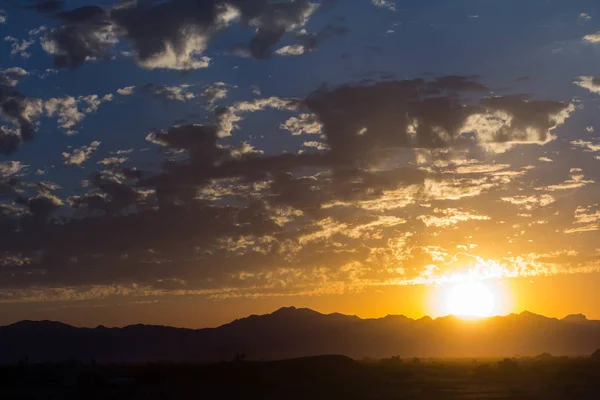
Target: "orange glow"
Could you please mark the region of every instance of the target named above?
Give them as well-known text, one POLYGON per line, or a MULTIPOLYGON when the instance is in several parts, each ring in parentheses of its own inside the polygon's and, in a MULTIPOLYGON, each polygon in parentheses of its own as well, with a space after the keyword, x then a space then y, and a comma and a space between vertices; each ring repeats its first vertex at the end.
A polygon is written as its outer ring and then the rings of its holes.
POLYGON ((484 280, 470 279, 466 279, 441 285, 434 288, 430 297, 430 313, 437 316, 444 315, 453 315, 465 318, 483 318, 498 315, 503 315, 512 312, 512 300, 501 281, 492 279, 484 280))

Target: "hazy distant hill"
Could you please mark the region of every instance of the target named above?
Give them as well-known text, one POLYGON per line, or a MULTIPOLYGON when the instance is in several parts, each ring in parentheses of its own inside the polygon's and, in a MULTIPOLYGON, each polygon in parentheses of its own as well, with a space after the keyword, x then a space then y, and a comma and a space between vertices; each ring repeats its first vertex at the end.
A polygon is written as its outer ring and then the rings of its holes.
POLYGON ((292 307, 280 309, 271 314, 244 318, 216 328, 194 330, 160 326, 134 325, 121 328, 78 328, 52 321, 24 321, 0 328, 0 362, 14 362, 27 356, 30 362, 72 359, 106 361, 209 361, 232 360, 238 352, 245 354, 247 359, 276 359, 325 354, 341 354, 356 358, 370 357, 379 358, 397 355, 404 357, 467 357, 533 355, 548 352, 554 355, 590 354, 600 347, 600 321, 589 321, 582 315, 569 316, 561 320, 545 317, 527 312, 475 321, 466 321, 453 317, 411 319, 403 316, 389 316, 378 319, 366 319, 339 314, 322 314, 309 309, 298 309, 292 307))

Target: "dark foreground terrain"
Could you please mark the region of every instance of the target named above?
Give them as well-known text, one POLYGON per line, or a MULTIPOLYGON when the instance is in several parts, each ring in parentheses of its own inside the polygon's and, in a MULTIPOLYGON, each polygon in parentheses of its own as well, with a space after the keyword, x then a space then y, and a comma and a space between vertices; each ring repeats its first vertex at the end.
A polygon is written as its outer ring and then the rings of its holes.
POLYGON ((596 357, 565 358, 544 354, 536 357, 513 359, 469 359, 453 360, 388 358, 383 360, 368 360, 356 361, 343 356, 325 356, 265 362, 244 361, 241 354, 236 361, 203 365, 158 363, 148 364, 98 364, 93 361, 89 362, 30 364, 25 359, 18 364, 0 367, 0 398, 5 399, 276 399, 530 399, 600 399, 600 359, 596 357))

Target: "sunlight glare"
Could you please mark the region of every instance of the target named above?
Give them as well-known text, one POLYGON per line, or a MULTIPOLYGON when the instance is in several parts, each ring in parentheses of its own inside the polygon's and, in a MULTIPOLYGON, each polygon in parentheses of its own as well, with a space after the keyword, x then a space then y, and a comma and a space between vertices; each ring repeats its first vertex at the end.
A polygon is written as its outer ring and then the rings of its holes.
POLYGON ((490 288, 481 281, 471 280, 458 283, 447 291, 444 301, 447 313, 462 317, 488 317, 493 314, 496 300, 490 288))

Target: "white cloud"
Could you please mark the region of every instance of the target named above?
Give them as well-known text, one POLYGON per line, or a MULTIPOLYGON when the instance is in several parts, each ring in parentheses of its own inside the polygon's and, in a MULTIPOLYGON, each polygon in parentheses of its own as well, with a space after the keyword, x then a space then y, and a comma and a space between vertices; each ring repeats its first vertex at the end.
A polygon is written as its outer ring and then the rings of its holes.
POLYGON ((22 68, 18 67, 12 67, 5 69, 0 69, 0 84, 10 87, 14 87, 18 84, 20 79, 30 74, 22 68))
POLYGON ((299 100, 295 99, 282 98, 274 96, 266 98, 258 99, 248 101, 238 102, 224 110, 219 116, 218 120, 219 124, 219 137, 226 137, 231 135, 232 131, 240 127, 236 124, 242 120, 241 114, 255 112, 267 109, 285 110, 292 111, 297 109, 299 100))
POLYGON ((584 171, 580 168, 571 168, 570 171, 571 178, 561 183, 544 187, 535 188, 537 190, 550 191, 558 191, 574 189, 580 188, 595 182, 591 180, 584 180, 584 171))
POLYGON ((97 150, 101 143, 97 141, 93 141, 90 145, 81 147, 76 149, 71 153, 66 152, 62 152, 63 162, 66 165, 74 165, 78 166, 85 162, 91 155, 93 151, 97 150))
POLYGON ((295 56, 304 54, 305 48, 304 50, 304 46, 300 45, 286 45, 275 51, 276 54, 286 56, 295 56))
POLYGON ((44 103, 44 110, 49 117, 57 116, 59 126, 64 129, 70 134, 76 133, 73 128, 83 120, 87 114, 97 111, 100 104, 114 100, 112 94, 107 94, 101 98, 97 95, 93 94, 94 95, 80 96, 76 98, 72 96, 67 96, 59 98, 51 98, 44 103), (87 107, 80 112, 79 108, 80 103, 87 103, 87 107))
POLYGON ((205 87, 201 95, 207 102, 208 104, 213 105, 217 101, 226 98, 230 88, 235 88, 235 86, 228 85, 223 82, 216 82, 212 84, 205 87))
POLYGON ((600 78, 591 76, 579 76, 573 83, 576 85, 586 89, 593 93, 600 94, 600 78))
POLYGON ((290 131, 294 136, 304 134, 321 134, 322 129, 322 125, 314 114, 303 113, 298 116, 300 117, 293 117, 289 118, 286 122, 280 125, 280 129, 284 129, 290 131))
POLYGON ((392 11, 396 11, 396 1, 394 0, 371 0, 373 5, 377 7, 384 8, 386 8, 392 11))
POLYGON ((124 96, 126 96, 133 95, 135 90, 135 86, 127 86, 129 87, 119 88, 117 91, 118 94, 124 96))
POLYGON ((320 142, 316 141, 305 141, 302 146, 305 147, 310 147, 315 148, 318 150, 328 150, 330 149, 328 145, 325 143, 320 142))
POLYGON ((600 41, 600 31, 598 32, 584 36, 584 40, 591 43, 599 43, 600 41))
POLYGON ((570 143, 575 146, 578 147, 583 148, 585 152, 600 152, 600 144, 594 144, 593 142, 589 141, 579 140, 575 140, 577 141, 571 141, 570 143))

